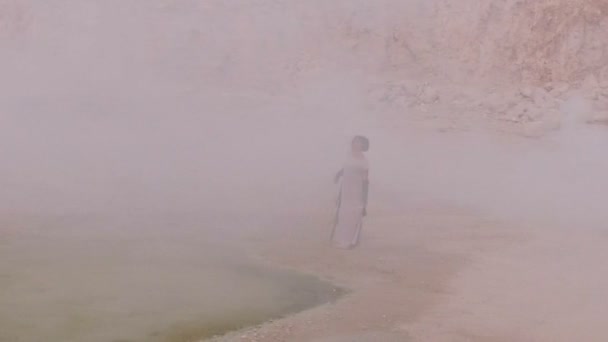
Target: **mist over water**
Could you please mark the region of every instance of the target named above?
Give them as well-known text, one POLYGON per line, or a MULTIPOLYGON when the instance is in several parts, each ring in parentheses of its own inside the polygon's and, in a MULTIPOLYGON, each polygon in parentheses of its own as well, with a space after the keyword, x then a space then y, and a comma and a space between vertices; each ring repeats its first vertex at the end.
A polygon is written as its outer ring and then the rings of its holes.
MULTIPOLYGON (((142 247, 151 259, 167 256, 180 260, 163 265, 163 271, 193 272, 195 258, 223 258, 225 254, 192 246, 189 254, 162 239, 190 239, 172 235, 175 222, 124 224, 125 217, 198 216, 186 229, 229 236, 234 240, 244 239, 251 227, 289 216, 331 217, 336 190, 331 180, 345 157, 351 137, 360 134, 370 137, 370 215, 399 215, 407 209, 432 203, 456 206, 482 214, 523 223, 550 223, 574 228, 601 228, 608 216, 602 201, 608 189, 606 149, 608 144, 605 128, 579 123, 591 108, 583 94, 563 102, 561 129, 538 140, 508 137, 475 128, 465 132, 440 133, 435 130, 419 130, 404 117, 389 116, 366 105, 365 97, 384 58, 360 50, 378 51, 385 41, 360 46, 355 40, 336 45, 338 30, 322 31, 342 25, 347 19, 374 30, 356 32, 366 37, 388 32, 399 16, 365 1, 341 1, 332 7, 320 1, 317 14, 310 7, 258 1, 229 3, 218 1, 22 1, 7 1, 0 41, 0 156, 0 213, 27 226, 24 216, 84 218, 66 231, 63 223, 50 220, 26 232, 58 232, 48 254, 35 254, 40 246, 49 246, 48 241, 22 239, 3 251, 14 258, 1 264, 19 281, 39 278, 19 278, 19 269, 33 260, 19 257, 31 252, 38 269, 45 269, 45 255, 58 260, 70 272, 78 268, 78 253, 60 254, 65 245, 126 238, 118 248, 124 258, 101 266, 109 268, 138 256, 129 252, 129 243, 142 244, 160 231, 156 249, 169 248, 167 254, 142 247), (211 218, 242 218, 238 224, 215 224, 211 218), (81 232, 104 233, 87 241, 81 232), (122 223, 100 224, 96 220, 100 217, 122 223)), ((430 5, 420 1, 401 2, 400 9, 431 16, 430 5)), ((258 284, 262 292, 284 291, 280 284, 258 284)), ((88 262, 105 259, 102 247, 88 262)), ((209 274, 182 282, 204 282, 209 274)), ((432 38, 414 37, 432 46, 432 38)), ((190 287, 186 293, 193 296, 199 291, 190 287)), ((111 273, 119 279, 125 269, 111 273)), ((152 271, 133 281, 152 277, 152 271)), ((25 286, 22 297, 32 295, 25 286)), ((173 302, 164 307, 178 310, 173 302)), ((306 229, 295 225, 285 229, 306 229)), ((230 252, 238 247, 225 245, 230 252)))

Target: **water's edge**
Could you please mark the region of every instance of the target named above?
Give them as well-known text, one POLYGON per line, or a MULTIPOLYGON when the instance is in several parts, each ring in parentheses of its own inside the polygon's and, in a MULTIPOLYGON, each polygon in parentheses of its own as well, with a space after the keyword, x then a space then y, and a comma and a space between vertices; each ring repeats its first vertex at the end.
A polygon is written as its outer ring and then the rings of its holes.
POLYGON ((267 266, 261 267, 257 265, 248 265, 239 267, 239 273, 254 277, 263 277, 288 288, 287 293, 293 295, 289 298, 277 298, 277 302, 281 303, 272 313, 253 310, 245 310, 226 317, 218 317, 214 320, 205 322, 185 322, 173 325, 160 340, 168 342, 181 342, 204 341, 222 336, 279 319, 323 305, 334 303, 349 292, 347 289, 336 286, 329 282, 314 276, 302 274, 292 270, 275 270, 267 266))

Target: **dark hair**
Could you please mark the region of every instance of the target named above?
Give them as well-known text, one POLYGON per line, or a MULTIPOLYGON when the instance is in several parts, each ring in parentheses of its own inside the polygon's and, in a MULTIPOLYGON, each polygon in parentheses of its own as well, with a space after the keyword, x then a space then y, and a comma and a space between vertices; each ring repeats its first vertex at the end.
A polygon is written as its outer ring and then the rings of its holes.
POLYGON ((367 137, 359 135, 358 135, 353 138, 353 142, 358 140, 359 141, 362 143, 363 147, 363 151, 366 152, 369 150, 370 145, 369 140, 367 137))

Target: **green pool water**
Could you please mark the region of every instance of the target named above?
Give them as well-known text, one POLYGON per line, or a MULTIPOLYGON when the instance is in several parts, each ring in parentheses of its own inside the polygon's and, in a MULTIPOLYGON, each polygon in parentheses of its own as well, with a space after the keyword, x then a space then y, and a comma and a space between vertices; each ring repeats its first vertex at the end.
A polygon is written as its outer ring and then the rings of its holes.
POLYGON ((311 277, 248 262, 234 246, 219 244, 195 233, 183 234, 166 231, 160 234, 142 230, 117 229, 91 230, 73 228, 30 231, 26 234, 17 234, 0 242, 0 341, 13 342, 158 342, 179 342, 196 341, 303 310, 336 299, 343 292, 330 284, 311 277))

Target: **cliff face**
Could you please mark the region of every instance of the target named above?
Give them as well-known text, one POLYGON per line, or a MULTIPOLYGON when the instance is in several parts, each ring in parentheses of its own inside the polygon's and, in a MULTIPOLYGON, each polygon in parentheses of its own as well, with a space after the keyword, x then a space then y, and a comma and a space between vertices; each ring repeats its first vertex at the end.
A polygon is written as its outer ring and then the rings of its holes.
POLYGON ((496 1, 457 1, 443 0, 437 3, 437 33, 442 36, 443 43, 471 68, 483 72, 491 70, 507 73, 519 81, 541 83, 563 81, 571 82, 583 80, 587 75, 592 74, 603 78, 607 77, 607 46, 605 38, 608 33, 608 0, 555 0, 521 1, 510 0, 496 1))
POLYGON ((92 0, 75 4, 69 1, 46 3, 28 0, 1 0, 0 5, 0 36, 4 40, 33 32, 40 39, 52 37, 54 32, 66 35, 83 35, 82 28, 101 44, 109 44, 132 36, 137 48, 154 46, 156 52, 177 54, 171 49, 180 48, 201 51, 180 58, 182 63, 191 58, 203 66, 225 72, 232 67, 244 73, 246 67, 270 69, 269 63, 287 73, 313 67, 328 60, 334 63, 347 63, 353 66, 404 68, 414 66, 441 69, 442 65, 460 68, 463 74, 506 75, 515 80, 538 83, 581 80, 591 73, 601 79, 608 77, 606 37, 608 33, 608 0, 430 0, 326 1, 314 0, 303 2, 279 0, 260 0, 235 2, 183 0, 125 1, 120 2, 92 0))
POLYGON ((343 0, 327 1, 253 0, 230 2, 215 0, 108 0, 68 1, 0 0, 0 44, 7 53, 0 57, 0 68, 5 75, 15 74, 9 90, 39 88, 45 90, 58 83, 69 93, 69 83, 78 84, 78 88, 113 89, 117 83, 137 83, 137 87, 164 84, 199 86, 223 86, 274 93, 314 80, 320 83, 354 73, 377 86, 369 90, 371 101, 414 112, 422 106, 444 105, 431 111, 467 112, 514 122, 535 121, 555 110, 572 89, 584 89, 598 111, 608 108, 605 89, 608 79, 608 0, 343 0), (518 108, 529 101, 535 108, 518 108))

